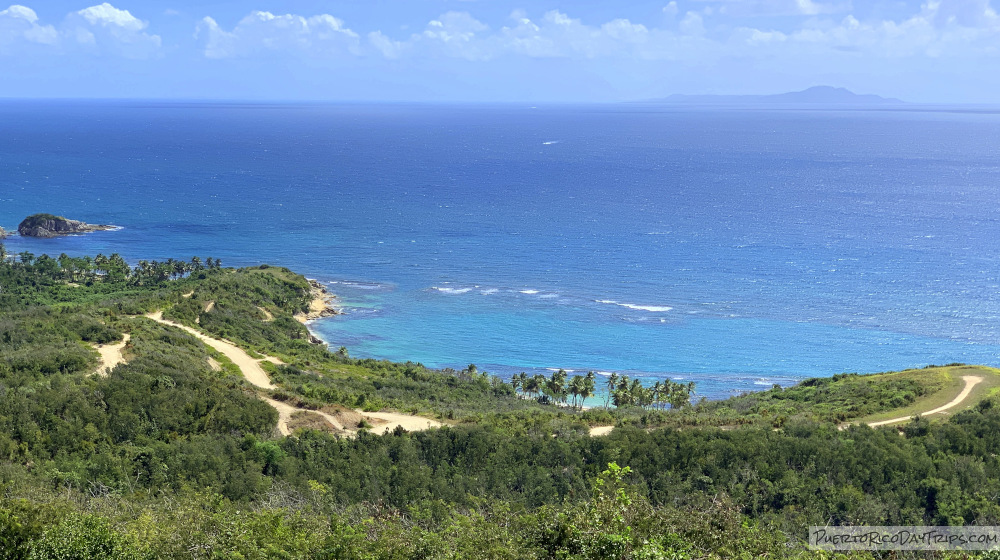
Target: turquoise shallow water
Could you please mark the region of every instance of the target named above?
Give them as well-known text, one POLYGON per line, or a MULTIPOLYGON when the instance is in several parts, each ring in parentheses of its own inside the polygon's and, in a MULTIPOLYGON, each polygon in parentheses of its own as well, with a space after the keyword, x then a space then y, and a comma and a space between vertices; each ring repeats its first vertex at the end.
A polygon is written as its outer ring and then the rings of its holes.
POLYGON ((330 283, 347 314, 312 326, 333 345, 346 345, 352 354, 456 367, 471 363, 500 374, 563 367, 695 380, 700 394, 715 398, 736 391, 848 371, 869 372, 959 361, 1000 365, 998 275, 1000 244, 1000 117, 989 113, 822 111, 672 111, 650 107, 318 106, 131 103, 5 102, 0 104, 0 225, 11 227, 27 214, 45 210, 92 222, 120 224, 123 230, 55 240, 9 239, 8 250, 74 254, 119 252, 128 259, 213 256, 229 265, 280 264, 330 283))

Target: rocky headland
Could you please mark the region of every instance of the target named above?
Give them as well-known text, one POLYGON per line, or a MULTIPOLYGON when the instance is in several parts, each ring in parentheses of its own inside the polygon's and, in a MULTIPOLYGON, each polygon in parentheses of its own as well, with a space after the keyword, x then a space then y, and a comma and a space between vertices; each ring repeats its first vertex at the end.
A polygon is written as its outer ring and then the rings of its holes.
POLYGON ((115 229, 115 226, 89 224, 81 221, 68 219, 64 217, 44 213, 35 214, 24 219, 18 226, 18 232, 21 236, 28 237, 49 238, 66 235, 70 235, 115 229))
POLYGON ((323 285, 315 280, 309 279, 311 299, 308 312, 301 312, 296 314, 295 318, 303 323, 313 320, 340 314, 340 311, 333 304, 333 300, 337 297, 329 293, 323 285))

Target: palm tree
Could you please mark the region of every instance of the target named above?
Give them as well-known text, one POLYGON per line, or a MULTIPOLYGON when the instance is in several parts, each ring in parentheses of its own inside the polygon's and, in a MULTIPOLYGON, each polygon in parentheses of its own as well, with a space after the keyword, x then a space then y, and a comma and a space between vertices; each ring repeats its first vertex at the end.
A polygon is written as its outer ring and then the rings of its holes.
POLYGON ((86 256, 79 260, 81 261, 79 267, 85 278, 90 277, 88 278, 93 278, 94 265, 93 260, 90 256, 86 256))
POLYGON ((612 372, 609 377, 607 382, 608 392, 606 398, 606 402, 605 406, 606 408, 610 405, 612 394, 617 386, 619 376, 617 372, 612 372))
POLYGON ((693 382, 689 382, 683 386, 684 395, 683 406, 690 406, 690 402, 691 398, 694 393, 695 383, 693 382))
POLYGON ((108 258, 102 254, 99 253, 95 258, 93 267, 95 271, 103 275, 107 273, 108 258))
POLYGON ((639 379, 634 379, 628 387, 627 392, 630 397, 631 404, 637 404, 643 407, 644 397, 644 387, 639 379))
POLYGON ((664 385, 661 381, 657 381, 652 388, 652 400, 653 408, 658 408, 662 400, 664 389, 664 385))
POLYGON ((690 404, 690 398, 694 388, 694 382, 690 382, 685 384, 678 383, 674 383, 671 391, 670 400, 671 408, 678 409, 690 404))
POLYGON ((547 379, 541 374, 537 374, 527 379, 525 389, 529 392, 536 398, 537 398, 543 387, 547 379))
POLYGON ((594 395, 596 388, 596 373, 590 370, 584 378, 584 386, 583 390, 580 394, 581 398, 582 398, 581 407, 585 404, 586 399, 594 395))
POLYGON ((68 281, 72 283, 75 279, 75 265, 74 260, 65 253, 61 253, 57 260, 60 268, 68 281))
POLYGON ((628 404, 629 400, 628 395, 625 391, 621 389, 616 387, 613 391, 611 395, 612 399, 611 400, 613 404, 617 407, 623 407, 628 404))
POLYGON ((108 279, 113 282, 121 282, 126 281, 131 272, 131 268, 121 255, 117 253, 113 253, 107 260, 107 269, 108 279))
POLYGON ((521 379, 519 374, 514 374, 511 379, 510 384, 514 391, 516 395, 521 386, 521 379))
POLYGON ((545 385, 548 392, 551 397, 558 402, 565 402, 565 384, 567 373, 562 369, 557 370, 559 371, 553 373, 551 377, 545 385))
POLYGON ((578 398, 586 389, 586 383, 585 378, 579 375, 574 375, 570 381, 568 389, 573 398, 573 407, 576 408, 578 398))
POLYGON ((622 375, 619 379, 617 389, 625 393, 629 393, 630 391, 631 381, 630 377, 626 375, 622 375))
POLYGON ((173 268, 174 272, 178 278, 182 277, 187 272, 189 268, 189 264, 184 261, 176 260, 173 264, 173 268))

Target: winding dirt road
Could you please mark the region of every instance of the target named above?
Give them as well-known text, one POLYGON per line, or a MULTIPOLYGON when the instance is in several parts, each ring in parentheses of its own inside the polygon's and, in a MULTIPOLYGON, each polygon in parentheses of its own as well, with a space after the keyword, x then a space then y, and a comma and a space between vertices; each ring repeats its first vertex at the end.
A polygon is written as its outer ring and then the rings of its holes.
MULTIPOLYGON (((979 376, 961 376, 965 383, 963 390, 951 401, 946 404, 932 410, 920 413, 922 417, 929 416, 943 412, 959 405, 968 398, 973 389, 976 385, 985 379, 979 376)), ((874 427, 907 421, 911 419, 914 415, 901 417, 875 422, 868 423, 869 426, 874 427)))
MULTIPOLYGON (((276 389, 261 366, 263 361, 279 364, 284 363, 277 358, 268 356, 258 360, 251 357, 243 350, 231 342, 210 337, 195 329, 163 318, 162 313, 158 311, 144 316, 157 322, 183 330, 223 354, 239 367, 245 378, 252 384, 262 389, 276 389)), ((445 426, 441 422, 423 417, 389 412, 357 412, 373 426, 369 431, 379 435, 393 431, 398 425, 408 431, 420 431, 445 426)), ((325 412, 296 407, 286 403, 265 397, 260 397, 279 413, 278 429, 281 434, 287 436, 291 434, 289 423, 293 414, 300 411, 317 414, 331 424, 336 430, 349 436, 356 435, 356 430, 345 427, 336 417, 325 412)))
POLYGON ((255 360, 244 351, 230 342, 209 337, 195 329, 163 318, 161 311, 147 314, 146 317, 163 324, 183 330, 224 355, 239 367, 246 379, 252 384, 260 388, 269 390, 275 388, 267 374, 260 365, 260 360, 255 360))

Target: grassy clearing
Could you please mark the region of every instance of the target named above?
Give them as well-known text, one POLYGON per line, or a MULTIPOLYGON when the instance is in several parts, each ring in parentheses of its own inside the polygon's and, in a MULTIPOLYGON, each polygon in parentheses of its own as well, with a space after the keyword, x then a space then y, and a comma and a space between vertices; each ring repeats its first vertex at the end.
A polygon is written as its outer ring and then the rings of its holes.
POLYGON ((905 371, 888 374, 880 374, 880 376, 896 376, 915 380, 929 389, 928 393, 906 406, 881 412, 856 419, 856 423, 869 423, 904 417, 910 417, 933 410, 950 402, 958 396, 965 386, 963 376, 975 376, 982 377, 983 381, 976 385, 966 399, 956 407, 931 416, 930 418, 944 418, 970 408, 982 400, 994 395, 1000 387, 1000 370, 983 366, 974 366, 959 365, 905 371))

